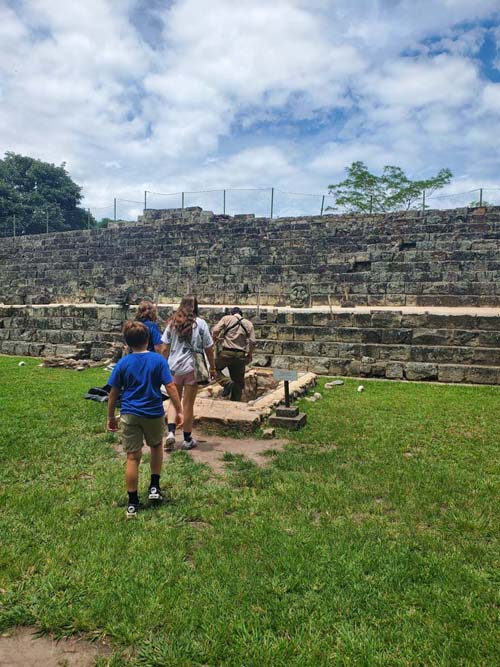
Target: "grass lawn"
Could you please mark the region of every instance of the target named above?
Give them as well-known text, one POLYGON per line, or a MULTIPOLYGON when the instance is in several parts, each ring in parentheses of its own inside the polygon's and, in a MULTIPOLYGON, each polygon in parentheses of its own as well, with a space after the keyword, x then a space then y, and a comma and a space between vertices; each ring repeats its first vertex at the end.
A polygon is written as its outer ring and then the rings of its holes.
MULTIPOLYGON (((112 658, 101 659, 99 665, 171 666, 300 667, 478 666, 491 667, 500 663, 498 628, 498 463, 500 388, 445 386, 365 381, 365 392, 356 393, 357 380, 324 392, 324 399, 315 403, 300 402, 310 421, 303 431, 290 435, 292 442, 263 469, 238 457, 228 457, 226 478, 215 479, 207 467, 193 463, 187 453, 178 451, 164 469, 162 480, 173 500, 168 505, 144 511, 136 521, 126 521, 123 464, 113 449, 114 435, 104 433, 105 406, 81 398, 90 385, 103 385, 109 375, 102 369, 81 372, 39 368, 37 359, 0 358, 0 630, 22 623, 61 635, 109 636, 117 650, 112 658)), ((142 493, 148 485, 148 466, 142 466, 142 493)))

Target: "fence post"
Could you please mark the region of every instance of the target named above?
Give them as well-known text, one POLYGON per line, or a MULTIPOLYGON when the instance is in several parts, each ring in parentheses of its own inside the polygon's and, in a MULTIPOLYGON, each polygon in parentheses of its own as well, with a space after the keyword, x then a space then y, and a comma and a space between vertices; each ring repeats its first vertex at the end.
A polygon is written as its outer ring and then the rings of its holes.
POLYGON ((273 218, 274 198, 274 188, 271 188, 271 201, 270 216, 271 221, 273 218))
POLYGON ((223 193, 223 213, 225 216, 226 212, 226 191, 224 188, 223 193))
POLYGON ((144 194, 144 211, 148 210, 147 209, 147 192, 145 189, 144 194))
POLYGON ((117 209, 116 204, 117 200, 115 196, 114 201, 114 221, 116 221, 116 211, 117 209))
POLYGON ((479 204, 480 208, 482 206, 483 198, 483 190, 481 187, 480 192, 479 204))
POLYGON ((48 235, 49 231, 49 212, 47 208, 46 210, 46 232, 48 235))
POLYGON ((87 228, 90 229, 90 208, 88 208, 87 211, 87 228))
POLYGON ((373 195, 370 195, 370 207, 369 211, 371 215, 373 212, 373 195))
POLYGON ((14 213, 13 218, 13 236, 16 237, 16 217, 14 213))
POLYGON ((422 212, 425 212, 426 203, 425 194, 425 190, 424 188, 422 195, 422 212))
POLYGON ((185 193, 183 192, 181 193, 182 201, 182 210, 184 210, 184 203, 185 199, 184 197, 185 193))
POLYGON ((322 198, 321 209, 321 214, 320 212, 321 217, 323 215, 324 207, 325 195, 323 195, 322 198))

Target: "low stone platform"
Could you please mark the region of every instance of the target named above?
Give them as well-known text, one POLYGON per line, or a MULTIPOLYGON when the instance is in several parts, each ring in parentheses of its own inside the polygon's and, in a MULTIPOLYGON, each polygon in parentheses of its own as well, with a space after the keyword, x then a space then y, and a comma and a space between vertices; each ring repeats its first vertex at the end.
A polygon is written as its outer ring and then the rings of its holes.
MULTIPOLYGON (((272 408, 284 401, 284 388, 283 382, 274 390, 250 403, 234 402, 217 398, 197 397, 194 408, 195 424, 200 425, 211 425, 216 424, 220 425, 233 426, 245 431, 255 430, 271 414, 272 408)), ((301 395, 316 384, 316 375, 312 373, 301 373, 296 381, 290 383, 290 395, 292 399, 301 395)))

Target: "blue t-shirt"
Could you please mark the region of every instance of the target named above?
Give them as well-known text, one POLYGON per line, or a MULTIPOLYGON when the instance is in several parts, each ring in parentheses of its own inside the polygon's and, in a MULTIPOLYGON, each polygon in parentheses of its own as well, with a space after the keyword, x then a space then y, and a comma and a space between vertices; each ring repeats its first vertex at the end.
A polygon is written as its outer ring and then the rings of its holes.
POLYGON ((156 352, 132 353, 120 359, 114 368, 108 382, 111 386, 122 390, 120 413, 149 417, 164 416, 163 401, 160 389, 162 384, 166 385, 173 382, 168 363, 164 357, 156 352))
POLYGON ((147 327, 149 331, 149 335, 148 350, 154 352, 156 345, 161 345, 162 343, 161 333, 158 327, 157 323, 150 320, 140 319, 139 321, 147 327))

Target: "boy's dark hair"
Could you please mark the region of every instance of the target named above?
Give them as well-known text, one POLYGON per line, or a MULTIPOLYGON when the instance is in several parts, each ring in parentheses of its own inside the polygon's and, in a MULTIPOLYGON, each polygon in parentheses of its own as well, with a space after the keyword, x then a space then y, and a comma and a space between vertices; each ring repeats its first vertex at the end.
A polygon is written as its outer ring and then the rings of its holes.
POLYGON ((148 343, 149 337, 149 331, 146 325, 138 321, 126 321, 123 327, 123 335, 128 346, 132 348, 144 347, 148 343))
POLYGON ((234 307, 230 309, 230 314, 233 315, 238 315, 243 316, 243 313, 240 307, 234 307))

